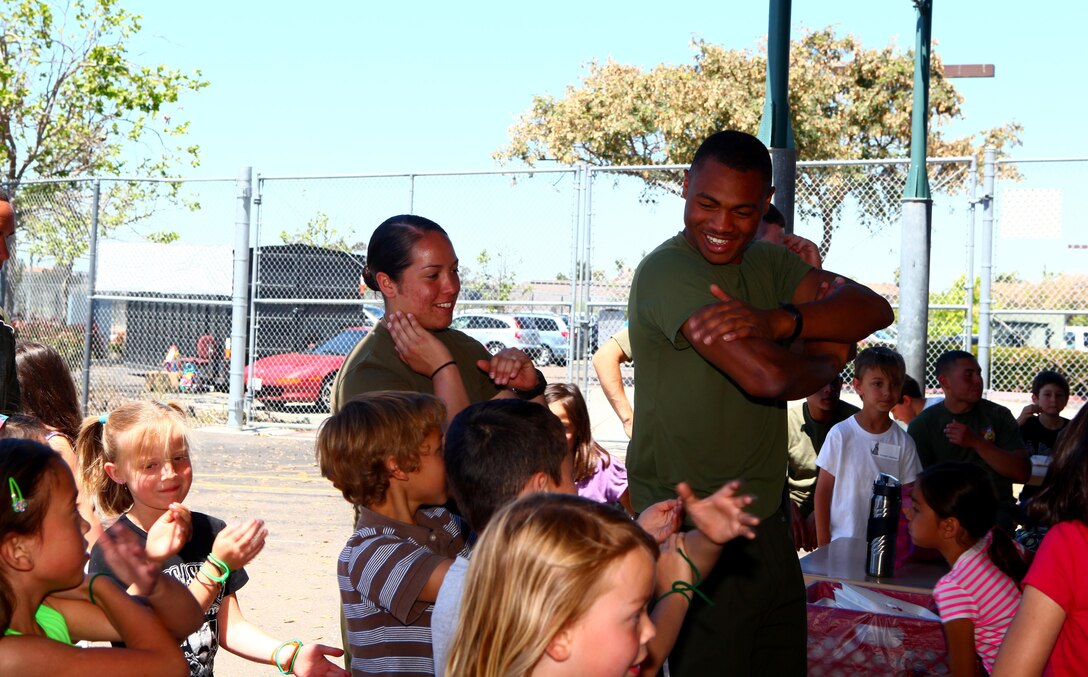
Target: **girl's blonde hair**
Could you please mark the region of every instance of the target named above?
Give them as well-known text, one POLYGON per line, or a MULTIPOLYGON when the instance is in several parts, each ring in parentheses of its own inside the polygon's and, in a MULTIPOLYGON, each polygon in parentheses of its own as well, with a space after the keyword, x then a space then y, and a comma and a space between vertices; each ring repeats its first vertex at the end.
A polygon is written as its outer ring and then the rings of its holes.
POLYGON ((585 481, 597 473, 599 460, 602 470, 611 464, 611 456, 608 451, 593 440, 588 409, 579 387, 575 384, 561 383, 554 383, 547 386, 544 396, 548 404, 558 403, 565 411, 571 428, 573 452, 573 476, 576 483, 585 481))
POLYGON ((533 494, 512 503, 494 517, 473 553, 463 592, 463 608, 445 673, 452 675, 480 677, 516 677, 528 675, 544 654, 549 643, 561 630, 580 619, 606 590, 607 571, 628 553, 641 549, 656 559, 659 546, 640 526, 616 508, 576 496, 553 494, 533 494))
POLYGON ((79 459, 84 490, 94 498, 99 509, 107 516, 118 515, 130 509, 134 501, 126 487, 113 481, 106 472, 105 463, 130 466, 155 457, 167 448, 169 435, 176 430, 185 438, 186 449, 190 446, 183 410, 178 404, 153 401, 132 401, 121 405, 104 417, 89 417, 84 420, 76 441, 75 450, 79 459))

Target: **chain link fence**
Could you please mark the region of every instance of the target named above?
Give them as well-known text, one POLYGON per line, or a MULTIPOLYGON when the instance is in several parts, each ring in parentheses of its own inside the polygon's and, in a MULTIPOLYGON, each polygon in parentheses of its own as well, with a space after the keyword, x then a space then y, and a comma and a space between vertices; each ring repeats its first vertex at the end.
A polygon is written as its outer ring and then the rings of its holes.
POLYGON ((991 389, 1001 392, 1029 392, 1031 379, 1041 370, 1053 369, 1066 376, 1075 395, 1088 396, 1088 274, 1084 273, 1088 259, 1088 232, 1073 200, 1088 180, 1088 158, 1075 159, 999 160, 995 186, 994 265, 989 294, 991 338, 991 389))
MULTIPOLYGON (((589 357, 625 323, 632 271, 645 254, 682 229, 681 167, 581 167, 527 171, 383 174, 327 177, 257 177, 253 199, 246 341, 245 410, 248 421, 265 425, 316 426, 326 414, 329 383, 348 351, 383 313, 381 299, 360 285, 366 245, 374 228, 392 214, 415 213, 434 218, 449 232, 462 266, 458 326, 493 347, 523 342, 550 380, 576 381, 591 396, 597 385, 589 357)), ((124 180, 29 182, 12 188, 18 223, 17 255, 6 268, 4 304, 22 340, 39 340, 59 349, 71 368, 90 412, 104 411, 126 398, 152 397, 178 400, 202 421, 225 421, 228 399, 236 190, 234 178, 199 181, 137 182, 124 180), (87 323, 90 296, 94 295, 94 322, 87 323)), ((997 190, 996 251, 991 301, 992 389, 1024 398, 1035 372, 1050 365, 1067 373, 1081 394, 1088 379, 1088 277, 1079 273, 1088 246, 1064 202, 1065 192, 1082 183, 1088 163, 1008 163, 997 190)), ((908 167, 906 161, 798 163, 795 232, 819 244, 827 268, 869 285, 897 305, 901 198, 908 167)), ((927 387, 936 389, 932 360, 949 348, 973 348, 987 315, 980 313, 981 228, 976 226, 977 168, 969 158, 930 161, 933 215, 927 387)), ((865 342, 896 346, 895 324, 865 342)))
POLYGON ((169 182, 101 180, 26 182, 9 188, 18 223, 15 256, 6 267, 4 306, 20 341, 38 341, 56 348, 68 365, 82 397, 85 414, 105 412, 126 400, 150 397, 177 400, 197 422, 225 421, 227 383, 224 338, 229 336, 232 269, 233 179, 169 182), (91 296, 95 299, 93 321, 88 322, 91 296))

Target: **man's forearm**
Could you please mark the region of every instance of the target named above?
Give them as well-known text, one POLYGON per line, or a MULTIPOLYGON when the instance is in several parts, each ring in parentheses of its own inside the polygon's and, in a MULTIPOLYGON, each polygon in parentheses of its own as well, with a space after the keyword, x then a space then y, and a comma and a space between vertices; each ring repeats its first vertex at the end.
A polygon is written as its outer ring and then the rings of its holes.
POLYGON ((1031 479, 1031 462, 1022 449, 1012 450, 1012 451, 999 448, 993 443, 986 440, 981 440, 974 450, 993 468, 1001 475, 1017 483, 1025 483, 1031 479))

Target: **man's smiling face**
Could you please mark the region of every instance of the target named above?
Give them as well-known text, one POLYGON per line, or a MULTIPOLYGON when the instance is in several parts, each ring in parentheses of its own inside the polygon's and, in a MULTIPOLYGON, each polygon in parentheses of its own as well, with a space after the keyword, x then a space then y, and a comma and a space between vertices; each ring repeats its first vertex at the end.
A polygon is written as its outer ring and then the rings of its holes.
POLYGON ((684 222, 684 237, 712 264, 741 263, 744 250, 754 238, 763 216, 766 212, 773 192, 760 172, 735 170, 713 159, 707 159, 686 173, 683 195, 685 199, 684 222))

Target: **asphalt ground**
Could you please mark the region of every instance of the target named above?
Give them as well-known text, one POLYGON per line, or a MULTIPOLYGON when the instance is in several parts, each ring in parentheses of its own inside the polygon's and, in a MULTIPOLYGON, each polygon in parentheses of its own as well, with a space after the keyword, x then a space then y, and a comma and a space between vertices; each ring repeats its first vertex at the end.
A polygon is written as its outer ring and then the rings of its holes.
MULTIPOLYGON (((264 519, 270 534, 263 552, 245 568, 251 580, 237 594, 245 618, 280 641, 297 639, 340 647, 339 596, 336 578, 336 559, 352 530, 352 508, 326 479, 321 477, 314 460, 314 433, 276 430, 272 434, 250 431, 237 433, 211 427, 193 431, 194 484, 186 502, 192 509, 210 514, 231 523, 253 517, 264 519)), ((280 674, 274 666, 252 663, 220 649, 214 664, 217 677, 243 677, 280 674)))

